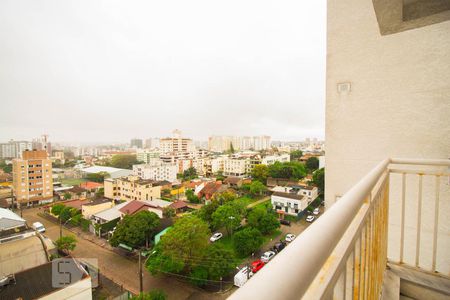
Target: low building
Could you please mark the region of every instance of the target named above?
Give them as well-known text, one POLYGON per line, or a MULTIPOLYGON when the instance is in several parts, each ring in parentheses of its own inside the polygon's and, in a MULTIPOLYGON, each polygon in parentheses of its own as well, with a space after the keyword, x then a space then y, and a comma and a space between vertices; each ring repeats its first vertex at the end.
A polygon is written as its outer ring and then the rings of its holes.
POLYGON ((173 202, 170 205, 170 207, 174 209, 176 214, 182 213, 187 211, 188 210, 189 210, 188 204, 184 201, 180 200, 173 202))
POLYGON ((111 199, 124 201, 141 200, 148 200, 159 199, 161 196, 161 187, 156 181, 152 180, 146 180, 142 179, 137 176, 130 176, 126 177, 112 179, 106 179, 104 182, 104 197, 111 199))
POLYGON ((131 201, 126 205, 122 207, 119 211, 124 215, 132 215, 138 212, 143 211, 148 211, 153 212, 158 215, 159 218, 163 218, 163 212, 164 208, 170 206, 172 202, 162 200, 160 199, 153 199, 155 200, 147 201, 143 201, 137 200, 131 201))
POLYGON ((159 181, 163 181, 175 182, 177 179, 177 175, 178 169, 176 163, 166 163, 159 161, 160 162, 155 162, 151 164, 145 164, 133 165, 133 174, 142 178, 143 179, 149 179, 159 181))
POLYGON ((64 194, 69 193, 71 197, 70 199, 79 198, 86 198, 88 194, 88 191, 85 189, 81 187, 77 186, 73 186, 72 188, 60 192, 64 197, 64 194))
POLYGON ((114 206, 114 204, 113 200, 104 198, 100 198, 102 199, 96 199, 90 202, 81 205, 81 210, 83 217, 84 218, 90 220, 91 216, 99 212, 109 209, 114 206))
POLYGON ((280 215, 289 214, 287 215, 297 216, 305 210, 309 204, 307 197, 301 195, 294 192, 274 192, 271 196, 271 202, 273 209, 277 211, 280 215))
POLYGON ((87 182, 80 183, 80 187, 85 189, 89 191, 90 192, 95 192, 99 190, 101 188, 103 188, 103 183, 99 183, 91 181, 87 181, 87 182))
POLYGON ((199 190, 200 185, 195 191, 196 195, 200 198, 205 198, 206 200, 210 200, 213 196, 216 193, 227 188, 221 184, 223 183, 219 181, 215 182, 209 182, 203 185, 204 186, 200 189, 199 190))
MULTIPOLYGON (((230 177, 225 178, 224 182, 228 187, 237 188, 241 187, 245 182, 246 181, 244 178, 240 177, 228 176, 230 177)), ((248 181, 252 182, 251 181, 251 180, 246 180, 248 181)))
POLYGON ((122 216, 122 214, 120 210, 121 208, 128 204, 128 202, 125 202, 118 204, 108 209, 92 214, 90 219, 91 219, 93 223, 98 224, 103 224, 118 219, 122 216))
POLYGON ((133 172, 132 170, 116 168, 103 166, 94 166, 90 167, 84 168, 80 170, 82 176, 84 177, 88 174, 102 173, 103 172, 109 174, 110 178, 112 178, 113 179, 131 175, 133 172))

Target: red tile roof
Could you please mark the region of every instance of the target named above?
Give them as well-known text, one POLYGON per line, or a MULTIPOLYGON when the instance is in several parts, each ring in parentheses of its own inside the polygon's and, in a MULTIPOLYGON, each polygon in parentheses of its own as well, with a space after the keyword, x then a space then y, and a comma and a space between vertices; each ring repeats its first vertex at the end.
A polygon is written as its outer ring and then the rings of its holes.
POLYGON ((136 200, 132 200, 131 202, 119 209, 120 212, 131 215, 143 210, 146 210, 151 207, 152 208, 156 208, 161 209, 161 208, 155 205, 152 205, 148 203, 142 201, 136 200))
POLYGON ((183 208, 188 207, 188 204, 185 202, 181 200, 173 202, 170 206, 171 207, 175 209, 179 209, 183 208))

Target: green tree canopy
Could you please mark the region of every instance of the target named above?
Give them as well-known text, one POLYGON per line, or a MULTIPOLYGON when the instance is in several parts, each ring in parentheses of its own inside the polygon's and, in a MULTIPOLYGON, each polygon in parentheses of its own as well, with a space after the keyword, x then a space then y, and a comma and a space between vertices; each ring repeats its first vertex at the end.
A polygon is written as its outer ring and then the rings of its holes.
POLYGON ((221 205, 228 203, 237 199, 237 194, 230 190, 227 190, 219 193, 215 193, 212 198, 213 201, 216 201, 221 205))
POLYGON ((74 250, 76 246, 77 240, 73 235, 68 235, 70 236, 63 236, 55 241, 55 244, 57 248, 58 249, 65 252, 69 253, 74 250))
POLYGON ((248 225, 257 229, 263 234, 266 234, 280 227, 280 223, 275 213, 272 212, 263 207, 255 207, 248 215, 248 225))
POLYGON ((212 201, 208 204, 206 204, 203 206, 201 208, 197 213, 200 218, 209 224, 212 222, 212 217, 213 213, 217 210, 220 205, 220 203, 216 201, 212 201))
POLYGON ((230 202, 226 204, 219 207, 212 215, 212 223, 215 228, 225 227, 225 228, 229 236, 240 224, 242 219, 243 213, 242 208, 240 203, 234 202, 230 202))
POLYGON ((249 186, 249 191, 250 195, 254 197, 257 196, 261 196, 267 189, 267 188, 264 184, 257 180, 254 180, 249 186))
POLYGON ((60 203, 58 204, 53 205, 51 209, 51 213, 54 215, 59 216, 61 212, 65 207, 65 205, 60 203))
POLYGON ((303 152, 300 150, 295 150, 290 152, 290 160, 293 161, 300 159, 303 155, 303 152))
POLYGON ((150 272, 155 273, 162 271, 165 272, 181 272, 190 273, 194 268, 202 263, 201 259, 205 254, 209 244, 209 238, 211 233, 206 222, 193 215, 186 215, 178 220, 168 232, 162 236, 160 242, 157 246, 157 253, 149 261, 147 267, 150 272))
POLYGON ((72 194, 71 194, 68 192, 64 193, 63 196, 64 200, 68 200, 72 198, 72 194))
POLYGON ((110 164, 112 167, 126 169, 132 169, 132 166, 139 163, 137 159, 136 155, 130 154, 117 154, 119 155, 114 155, 111 160, 110 164))
POLYGON ((90 181, 101 183, 103 183, 105 178, 109 177, 109 174, 105 172, 100 172, 96 173, 91 173, 86 175, 86 179, 88 179, 90 181))
POLYGON ((237 265, 237 261, 234 255, 233 251, 227 248, 223 245, 218 243, 213 243, 215 244, 210 245, 207 251, 206 256, 209 262, 208 261, 207 267, 209 278, 213 280, 220 280, 221 277, 224 277, 230 273, 237 265))
POLYGON ((6 173, 12 173, 12 164, 6 164, 5 160, 0 160, 0 169, 1 169, 6 173))
POLYGON ((190 180, 194 179, 198 177, 197 172, 197 170, 193 167, 191 167, 189 168, 183 172, 183 176, 182 174, 184 180, 190 180))
POLYGON ((319 191, 324 192, 325 180, 325 168, 320 168, 322 169, 316 170, 313 174, 313 183, 318 187, 319 191))
POLYGON ((233 237, 235 252, 242 257, 248 256, 256 251, 262 246, 263 242, 263 237, 260 231, 255 228, 248 227, 235 233, 233 237))
POLYGON ((296 162, 275 162, 275 163, 269 166, 269 175, 272 177, 276 178, 297 179, 295 180, 301 179, 305 177, 307 172, 306 171, 305 167, 302 163, 296 162))
POLYGON ((154 231, 159 224, 159 217, 153 212, 145 211, 141 211, 133 215, 125 215, 123 219, 118 223, 115 230, 110 242, 112 246, 117 246, 122 243, 134 248, 137 248, 144 245, 146 241, 149 237, 154 231))
POLYGON ((185 194, 187 198, 188 201, 192 203, 199 203, 200 201, 200 199, 195 195, 193 190, 189 189, 188 188, 185 192, 185 194))
POLYGON ((251 173, 252 178, 266 184, 268 176, 269 176, 269 169, 267 165, 259 164, 260 165, 255 165, 251 173))
POLYGON ((100 198, 104 197, 104 188, 102 187, 98 189, 95 193, 95 198, 100 198))
POLYGON ((60 212, 59 217, 61 221, 62 222, 64 223, 68 221, 71 217, 75 215, 74 213, 73 215, 73 210, 75 210, 71 207, 65 206, 60 212))
POLYGON ((307 169, 311 172, 319 168, 319 161, 317 157, 311 157, 307 159, 306 164, 305 164, 307 169))

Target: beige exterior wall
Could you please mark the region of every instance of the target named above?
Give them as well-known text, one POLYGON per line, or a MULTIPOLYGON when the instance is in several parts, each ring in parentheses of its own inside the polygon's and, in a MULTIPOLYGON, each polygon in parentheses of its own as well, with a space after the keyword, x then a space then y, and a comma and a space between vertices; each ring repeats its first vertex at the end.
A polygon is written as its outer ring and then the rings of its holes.
POLYGON ((126 178, 109 179, 104 181, 104 193, 105 197, 112 199, 129 201, 134 200, 148 200, 159 199, 161 196, 161 186, 154 186, 147 181, 143 180, 136 176, 130 176, 126 178))
MULTIPOLYGON (((373 5, 371 0, 356 0, 334 1, 329 0, 328 5, 326 132, 326 207, 331 206, 338 196, 342 195, 381 160, 388 157, 445 159, 450 157, 450 20, 389 35, 381 35, 373 5), (346 82, 350 85, 338 85, 346 82), (344 89, 338 92, 338 86, 344 89)), ((439 270, 446 273, 450 272, 450 259, 447 251, 450 246, 449 235, 450 222, 449 191, 448 180, 442 179, 439 225, 438 262, 439 270)), ((406 213, 407 225, 405 241, 406 260, 411 262, 415 249, 415 225, 417 214, 417 185, 411 177, 411 198, 406 213)), ((398 197, 390 197, 389 257, 398 257, 394 246, 398 245, 400 210, 398 197)), ((431 213, 434 201, 434 194, 429 182, 425 182, 424 194, 426 207, 423 217, 423 240, 429 242, 432 229, 431 213)), ((429 254, 431 247, 423 243, 421 265, 429 265, 429 254)))
POLYGON ((13 159, 13 187, 16 200, 20 203, 25 203, 39 201, 47 201, 53 198, 52 164, 45 150, 23 151, 23 159, 13 159))
POLYGON ((110 208, 113 206, 113 202, 104 202, 106 203, 102 203, 95 205, 82 205, 82 214, 85 219, 89 219, 92 215, 110 208))

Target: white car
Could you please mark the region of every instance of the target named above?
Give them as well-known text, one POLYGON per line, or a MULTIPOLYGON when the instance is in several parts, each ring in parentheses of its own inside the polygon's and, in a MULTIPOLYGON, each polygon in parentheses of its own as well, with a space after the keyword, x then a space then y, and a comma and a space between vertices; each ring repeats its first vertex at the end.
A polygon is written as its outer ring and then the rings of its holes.
POLYGON ((276 254, 276 253, 272 251, 268 251, 264 253, 261 257, 261 261, 265 262, 263 263, 268 263, 276 254))
POLYGON ((315 215, 319 215, 320 211, 319 208, 315 208, 313 211, 314 216, 315 215))
POLYGON ((211 236, 210 241, 213 242, 217 241, 218 240, 223 237, 223 234, 219 232, 217 233, 215 233, 211 236))
POLYGON ((40 233, 44 233, 46 230, 43 224, 39 222, 35 222, 32 224, 32 228, 35 230, 40 233))
POLYGON ((290 233, 286 235, 285 240, 287 242, 291 242, 297 237, 293 234, 290 234, 290 233))
POLYGON ((315 217, 311 215, 307 217, 306 220, 307 222, 312 223, 315 219, 315 217))

